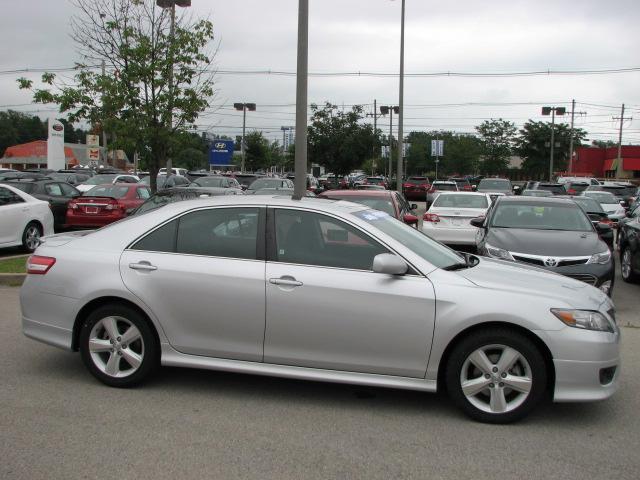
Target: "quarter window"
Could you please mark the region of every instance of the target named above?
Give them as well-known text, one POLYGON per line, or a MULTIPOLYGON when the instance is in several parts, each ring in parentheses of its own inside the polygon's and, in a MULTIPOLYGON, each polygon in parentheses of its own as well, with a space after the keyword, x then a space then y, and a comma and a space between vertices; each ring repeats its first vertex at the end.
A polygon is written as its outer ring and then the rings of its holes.
POLYGON ((379 254, 389 252, 382 245, 348 224, 325 215, 295 210, 276 210, 275 215, 276 243, 275 260, 281 262, 363 270, 371 270, 374 257, 379 254))
POLYGON ((257 243, 259 208, 219 208, 198 211, 184 215, 180 219, 178 230, 176 247, 178 253, 247 259, 256 259, 256 247, 257 243))

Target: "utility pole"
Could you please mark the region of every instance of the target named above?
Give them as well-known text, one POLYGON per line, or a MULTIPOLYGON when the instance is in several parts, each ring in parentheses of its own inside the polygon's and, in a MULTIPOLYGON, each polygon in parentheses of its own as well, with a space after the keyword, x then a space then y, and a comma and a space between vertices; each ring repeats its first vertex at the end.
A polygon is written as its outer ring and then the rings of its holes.
POLYGON ((298 19, 297 67, 296 82, 296 118, 295 159, 294 168, 295 174, 293 199, 300 201, 305 194, 306 188, 307 158, 307 110, 308 76, 308 22, 309 0, 299 0, 298 19))
MULTIPOLYGON (((175 32, 175 2, 172 2, 171 7, 170 40, 169 38, 170 46, 170 66, 168 78, 169 86, 169 106, 167 128, 171 131, 173 124, 173 97, 174 93, 173 82, 173 70, 174 58, 173 51, 175 32)), ((170 154, 166 161, 166 172, 167 176, 172 175, 172 159, 170 154)))
POLYGON ((404 41, 405 19, 405 0, 402 0, 401 11, 401 35, 400 58, 400 70, 399 93, 399 111, 398 134, 398 147, 397 170, 396 190, 402 195, 403 189, 403 145, 404 141, 403 136, 403 102, 404 80, 404 41))
MULTIPOLYGON (((377 117, 382 115, 383 114, 377 112, 377 101, 378 100, 374 99, 374 104, 373 113, 369 113, 365 115, 368 117, 373 117, 374 121, 374 134, 378 139, 377 134, 377 117)), ((372 175, 374 175, 374 168, 378 153, 378 149, 374 145, 373 159, 374 163, 372 166, 372 175)))
MULTIPOLYGON (((107 147, 107 135, 105 129, 105 120, 103 117, 102 124, 102 134, 103 146, 105 158, 104 157, 105 163, 107 163, 108 152, 107 147)), ((104 79, 106 73, 106 63, 104 59, 101 62, 102 75, 104 79)), ((103 106, 104 108, 104 103, 103 106)))
POLYGON ((622 140, 623 122, 626 120, 632 120, 634 117, 627 117, 625 118, 624 114, 625 110, 625 106, 626 105, 622 104, 620 117, 613 117, 614 120, 620 120, 619 132, 618 145, 617 160, 616 177, 619 178, 621 177, 623 169, 622 160, 622 140))
POLYGON ((393 161, 392 152, 392 147, 393 115, 394 111, 397 115, 399 112, 399 106, 380 106, 379 108, 381 115, 390 114, 389 135, 389 140, 388 163, 388 170, 387 174, 390 180, 392 171, 392 159, 393 161))
POLYGON ((552 115, 551 131, 550 152, 549 179, 551 183, 553 180, 553 171, 554 157, 555 135, 555 114, 563 115, 567 112, 565 107, 554 107, 542 107, 542 115, 552 115))
POLYGON ((243 125, 242 129, 241 150, 241 172, 244 173, 245 171, 245 140, 246 118, 246 110, 252 111, 256 110, 256 103, 234 103, 234 109, 243 111, 243 125))

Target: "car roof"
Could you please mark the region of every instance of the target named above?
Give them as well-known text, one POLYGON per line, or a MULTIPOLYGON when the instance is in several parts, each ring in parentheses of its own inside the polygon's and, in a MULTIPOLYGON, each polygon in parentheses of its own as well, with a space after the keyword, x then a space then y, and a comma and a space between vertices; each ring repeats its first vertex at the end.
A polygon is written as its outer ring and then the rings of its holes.
POLYGON ((353 197, 361 197, 365 196, 369 197, 374 196, 384 197, 391 196, 396 191, 388 190, 368 190, 365 189, 361 190, 331 190, 323 192, 317 196, 327 198, 333 194, 342 196, 353 197))

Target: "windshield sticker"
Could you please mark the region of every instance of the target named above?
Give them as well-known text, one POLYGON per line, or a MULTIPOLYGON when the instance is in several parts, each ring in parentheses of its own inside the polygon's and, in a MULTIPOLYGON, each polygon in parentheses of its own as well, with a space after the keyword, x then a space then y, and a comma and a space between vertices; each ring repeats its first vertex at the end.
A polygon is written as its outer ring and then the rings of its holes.
POLYGON ((364 210, 362 211, 354 212, 354 216, 355 215, 367 221, 374 221, 391 217, 388 213, 382 211, 374 210, 364 210))

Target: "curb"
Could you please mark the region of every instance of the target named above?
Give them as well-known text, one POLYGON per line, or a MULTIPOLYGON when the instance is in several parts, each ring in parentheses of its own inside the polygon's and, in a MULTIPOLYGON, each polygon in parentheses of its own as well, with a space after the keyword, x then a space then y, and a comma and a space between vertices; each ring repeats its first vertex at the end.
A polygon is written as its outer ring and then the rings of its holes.
POLYGON ((21 286, 25 279, 27 274, 26 273, 20 274, 22 273, 0 273, 0 285, 5 286, 13 286, 11 287, 21 286))

